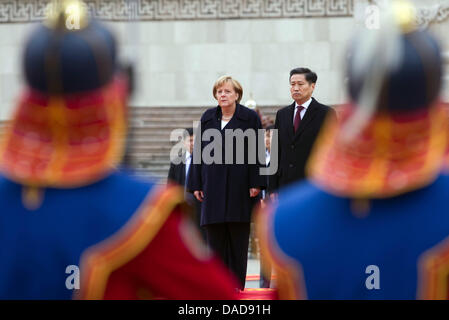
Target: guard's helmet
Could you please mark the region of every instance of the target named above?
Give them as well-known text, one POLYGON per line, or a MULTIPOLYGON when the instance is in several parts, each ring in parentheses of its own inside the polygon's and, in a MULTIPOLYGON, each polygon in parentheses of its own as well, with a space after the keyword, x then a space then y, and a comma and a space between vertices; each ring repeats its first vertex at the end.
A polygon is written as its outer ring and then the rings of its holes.
POLYGON ((102 178, 117 167, 123 155, 126 132, 126 106, 129 89, 127 75, 119 71, 116 54, 116 43, 112 34, 100 23, 88 17, 86 8, 82 2, 73 0, 62 0, 55 3, 46 22, 37 26, 25 44, 24 71, 27 84, 21 95, 14 115, 5 135, 5 141, 0 146, 0 171, 9 178, 23 184, 37 186, 68 187, 86 185, 102 178))
POLYGON ((347 84, 350 100, 348 104, 339 107, 339 122, 328 124, 322 131, 308 164, 309 178, 329 192, 346 197, 366 199, 390 197, 405 193, 427 185, 433 181, 444 168, 446 155, 449 148, 449 124, 447 112, 440 100, 443 70, 442 55, 436 40, 428 32, 417 27, 414 7, 408 1, 393 1, 389 11, 384 13, 379 30, 367 30, 350 43, 347 68, 347 84))
POLYGON ((112 78, 116 70, 116 43, 114 37, 102 24, 97 21, 89 19, 86 7, 81 1, 60 1, 50 5, 48 9, 49 16, 45 24, 39 25, 30 36, 26 44, 24 55, 24 72, 27 83, 33 88, 46 93, 57 94, 73 93, 97 89, 108 83, 112 78))
POLYGON ((347 70, 349 95, 356 104, 360 102, 362 87, 377 93, 377 102, 375 108, 379 110, 413 110, 431 105, 439 96, 442 83, 443 69, 443 64, 440 47, 434 37, 425 30, 418 28, 415 24, 414 8, 405 3, 401 2, 395 8, 400 16, 395 19, 396 28, 384 28, 376 34, 377 38, 370 35, 370 31, 354 39, 349 48, 347 70), (378 77, 380 88, 376 88, 372 81, 367 84, 367 79, 378 77), (357 70, 358 62, 354 60, 363 55, 362 59, 366 60, 365 64, 357 70), (372 38, 367 40, 367 36, 372 38))

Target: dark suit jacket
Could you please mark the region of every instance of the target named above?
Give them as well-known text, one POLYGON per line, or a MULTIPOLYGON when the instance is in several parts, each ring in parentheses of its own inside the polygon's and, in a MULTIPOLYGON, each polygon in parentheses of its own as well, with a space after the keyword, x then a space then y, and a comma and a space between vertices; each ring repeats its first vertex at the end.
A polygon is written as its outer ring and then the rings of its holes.
MULTIPOLYGON (((250 222, 252 208, 256 200, 255 198, 250 198, 249 189, 258 187, 263 189, 266 184, 259 171, 261 164, 249 164, 248 159, 248 143, 246 142, 244 148, 245 159, 243 164, 236 164, 236 146, 234 142, 233 155, 234 160, 233 164, 226 164, 225 139, 226 129, 240 129, 244 132, 248 129, 253 129, 257 140, 257 130, 261 128, 261 121, 256 112, 238 104, 232 118, 225 127, 221 130, 221 110, 219 106, 207 110, 201 117, 201 135, 196 135, 195 148, 201 148, 201 153, 215 139, 211 137, 210 141, 201 141, 205 130, 212 129, 220 133, 218 142, 221 148, 222 158, 222 164, 212 163, 192 164, 189 172, 188 191, 203 190, 205 198, 202 203, 201 225, 228 222, 250 222)), ((214 155, 214 151, 208 150, 212 147, 210 145, 206 152, 214 155)), ((251 154, 256 157, 256 154, 251 154)))
POLYGON ((336 120, 336 112, 330 107, 321 104, 313 98, 300 124, 296 133, 294 132, 293 121, 295 102, 289 106, 280 109, 276 114, 275 129, 278 129, 278 169, 276 174, 270 176, 269 191, 275 191, 291 183, 305 178, 305 167, 313 146, 325 119, 328 114, 336 120))
MULTIPOLYGON (((171 163, 168 175, 168 181, 173 182, 185 187, 186 169, 185 161, 178 164, 171 163)), ((198 226, 200 226, 201 210, 201 202, 196 199, 191 193, 185 192, 185 201, 195 208, 195 220, 198 226)), ((190 171, 192 167, 192 162, 189 170, 190 171)))
POLYGON ((178 184, 182 186, 185 186, 186 167, 184 162, 182 162, 178 164, 171 163, 168 175, 168 180, 169 180, 178 184))

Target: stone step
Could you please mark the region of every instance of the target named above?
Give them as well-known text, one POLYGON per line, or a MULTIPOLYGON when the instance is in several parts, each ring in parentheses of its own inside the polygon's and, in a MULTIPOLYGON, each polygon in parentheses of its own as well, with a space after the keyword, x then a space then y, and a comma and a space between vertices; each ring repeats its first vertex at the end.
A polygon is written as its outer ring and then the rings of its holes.
POLYGON ((150 116, 155 117, 168 117, 172 116, 182 118, 180 117, 198 118, 207 110, 205 109, 201 110, 192 111, 184 110, 163 110, 159 111, 155 110, 151 110, 133 111, 129 113, 132 117, 139 116, 146 117, 150 116))
POLYGON ((162 127, 167 125, 168 124, 172 125, 176 125, 182 128, 188 125, 192 126, 192 122, 195 121, 199 121, 200 118, 195 119, 183 118, 172 118, 166 117, 157 119, 157 118, 146 117, 146 118, 142 116, 142 117, 135 118, 131 120, 130 125, 132 127, 145 127, 149 125, 158 125, 162 127))
MULTIPOLYGON (((189 127, 188 123, 184 126, 167 124, 163 125, 159 124, 150 124, 152 125, 147 125, 143 127, 132 127, 129 133, 130 136, 137 136, 141 137, 145 135, 145 134, 149 134, 148 137, 155 135, 161 137, 165 136, 169 138, 171 133, 174 132, 173 134, 178 134, 173 130, 181 129, 181 130, 186 128, 189 127)), ((193 125, 190 122, 190 127, 193 125)))
POLYGON ((158 144, 138 145, 130 144, 128 148, 129 151, 133 153, 139 153, 162 152, 169 154, 171 149, 173 148, 173 145, 169 144, 162 144, 164 145, 158 144))
POLYGON ((145 168, 137 166, 134 168, 133 169, 138 171, 141 172, 146 172, 150 174, 157 175, 163 177, 167 177, 169 169, 163 170, 151 168, 145 168))
MULTIPOLYGON (((145 127, 149 125, 158 125, 162 127, 168 124, 176 124, 183 128, 188 127, 193 127, 193 122, 200 121, 200 117, 194 118, 185 117, 181 119, 177 118, 160 117, 160 118, 149 116, 138 116, 129 122, 129 127, 145 127)), ((276 116, 267 116, 274 121, 276 116)))
MULTIPOLYGON (((162 117, 166 116, 187 117, 197 117, 202 115, 207 109, 189 110, 178 110, 174 109, 162 110, 148 110, 151 108, 141 108, 144 110, 135 110, 128 112, 132 116, 147 116, 162 117)), ((270 114, 276 114, 279 108, 274 107, 270 108, 260 109, 263 115, 270 114)))
POLYGON ((167 174, 159 172, 153 172, 152 170, 144 169, 137 169, 137 168, 133 170, 134 173, 141 176, 147 176, 148 178, 163 179, 167 179, 167 174))
POLYGON ((157 165, 167 164, 170 163, 170 156, 169 152, 163 153, 159 151, 157 152, 149 152, 145 153, 143 152, 139 152, 129 153, 130 156, 128 156, 129 161, 133 163, 149 163, 157 165))
POLYGON ((158 179, 166 179, 167 177, 167 175, 165 173, 161 172, 155 172, 151 170, 147 169, 141 169, 137 168, 133 170, 136 174, 143 175, 145 175, 149 177, 154 177, 158 179))
POLYGON ((154 170, 160 172, 168 172, 170 166, 168 161, 166 164, 162 165, 155 165, 150 162, 140 161, 132 161, 129 163, 132 168, 146 170, 154 170))
POLYGON ((164 136, 154 136, 148 137, 148 134, 144 133, 140 133, 142 134, 135 134, 131 136, 128 137, 127 142, 128 145, 142 145, 144 146, 150 144, 172 144, 177 143, 176 141, 172 142, 170 140, 170 136, 171 135, 167 134, 164 136))
POLYGON ((168 173, 168 169, 164 170, 159 169, 155 169, 147 167, 146 168, 142 167, 136 167, 131 169, 139 172, 148 174, 153 173, 159 175, 165 175, 163 174, 168 173))
POLYGON ((169 158, 166 159, 168 160, 162 159, 158 159, 147 161, 149 160, 143 160, 133 157, 132 156, 131 161, 130 159, 131 163, 149 163, 155 166, 160 166, 169 165, 169 158))
POLYGON ((156 123, 158 122, 147 123, 146 122, 144 126, 132 126, 132 123, 131 126, 132 130, 137 129, 150 129, 154 128, 159 129, 163 129, 167 131, 177 129, 182 129, 189 125, 192 126, 192 123, 187 122, 183 125, 178 124, 173 122, 156 123))
MULTIPOLYGON (((170 115, 149 115, 145 114, 143 115, 133 115, 130 122, 130 126, 142 126, 148 123, 153 123, 151 122, 160 123, 173 123, 171 122, 180 123, 188 123, 191 127, 193 121, 200 121, 201 117, 201 114, 196 116, 186 115, 179 116, 175 117, 170 117, 170 115)), ((275 113, 264 113, 263 115, 275 120, 275 113)))
POLYGON ((128 139, 132 140, 137 139, 150 138, 148 137, 166 139, 167 143, 168 142, 170 141, 170 137, 172 133, 172 131, 175 137, 179 135, 173 130, 179 129, 183 129, 183 127, 170 128, 152 127, 143 127, 141 128, 133 128, 130 133, 129 131, 128 138, 128 139))
MULTIPOLYGON (((201 113, 210 108, 214 108, 214 106, 201 107, 193 106, 191 107, 129 107, 129 112, 134 113, 148 113, 161 114, 166 113, 170 114, 174 112, 179 113, 179 112, 192 113, 201 113)), ((259 108, 263 113, 267 112, 271 112, 279 109, 284 106, 259 106, 259 108)))
POLYGON ((131 161, 155 161, 153 160, 160 161, 165 161, 168 163, 170 160, 169 153, 153 152, 151 153, 132 153, 130 159, 131 157, 131 161))
POLYGON ((170 132, 174 129, 169 129, 165 130, 162 127, 161 130, 160 130, 153 128, 131 128, 131 129, 128 134, 129 139, 133 140, 135 139, 158 138, 165 138, 169 141, 170 136, 170 132), (152 133, 150 134, 147 133, 152 133))
MULTIPOLYGON (((160 122, 167 121, 188 121, 190 122, 195 121, 199 121, 204 111, 202 112, 176 112, 174 115, 173 112, 174 111, 157 113, 158 112, 150 112, 145 111, 141 112, 137 112, 131 113, 130 118, 136 121, 156 121, 160 122)), ((272 110, 266 110, 262 111, 263 115, 274 119, 277 111, 277 109, 272 110)))
POLYGON ((130 127, 130 133, 135 133, 151 131, 152 130, 157 129, 156 133, 154 134, 161 135, 162 135, 167 132, 170 132, 176 129, 183 129, 189 126, 189 125, 192 126, 192 123, 187 122, 184 126, 180 125, 175 125, 171 126, 168 124, 160 124, 150 125, 135 127, 130 127))
POLYGON ((130 160, 129 161, 130 164, 139 164, 139 168, 140 167, 146 170, 150 170, 153 166, 153 160, 157 160, 164 161, 165 164, 169 164, 170 163, 170 159, 168 156, 165 158, 158 158, 160 159, 155 158, 151 159, 151 158, 140 157, 138 158, 134 158, 130 160))
POLYGON ((170 164, 160 165, 156 165, 152 163, 147 163, 149 164, 138 162, 131 162, 131 166, 134 168, 139 169, 144 169, 146 170, 150 168, 153 171, 164 173, 162 172, 168 172, 170 167, 170 164))
POLYGON ((157 107, 142 107, 130 106, 128 110, 130 111, 128 112, 153 112, 157 113, 166 112, 180 111, 191 112, 200 112, 206 110, 210 108, 213 108, 213 106, 195 106, 167 107, 163 106, 157 107))

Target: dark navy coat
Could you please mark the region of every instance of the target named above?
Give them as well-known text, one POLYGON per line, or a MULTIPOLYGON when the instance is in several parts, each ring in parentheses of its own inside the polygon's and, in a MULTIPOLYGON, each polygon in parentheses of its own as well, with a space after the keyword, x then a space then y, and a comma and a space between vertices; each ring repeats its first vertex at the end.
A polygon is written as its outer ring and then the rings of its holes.
MULTIPOLYGON (((237 103, 235 112, 232 118, 221 131, 221 110, 219 106, 207 110, 201 117, 201 136, 197 133, 195 143, 194 158, 189 171, 187 190, 191 192, 201 189, 204 193, 201 215, 201 225, 228 222, 250 222, 252 208, 258 197, 250 198, 249 188, 265 188, 264 176, 260 175, 259 168, 264 164, 265 158, 259 164, 257 153, 258 130, 262 128, 260 119, 256 112, 237 103), (242 129, 243 133, 248 129, 254 130, 255 139, 251 141, 254 149, 249 156, 250 149, 249 145, 250 139, 244 138, 244 160, 242 164, 236 164, 236 139, 234 139, 233 154, 233 164, 225 163, 226 156, 225 135, 230 133, 225 129, 242 129), (201 147, 201 155, 210 142, 220 146, 222 153, 222 163, 205 164, 203 156, 199 165, 195 158, 199 153, 201 147), (209 129, 216 129, 216 133, 220 132, 220 138, 214 143, 215 138, 205 139, 204 132, 209 129), (249 162, 252 156, 255 161, 255 164, 249 162)), ((217 149, 210 151, 213 146, 209 146, 205 153, 214 156, 217 149)))

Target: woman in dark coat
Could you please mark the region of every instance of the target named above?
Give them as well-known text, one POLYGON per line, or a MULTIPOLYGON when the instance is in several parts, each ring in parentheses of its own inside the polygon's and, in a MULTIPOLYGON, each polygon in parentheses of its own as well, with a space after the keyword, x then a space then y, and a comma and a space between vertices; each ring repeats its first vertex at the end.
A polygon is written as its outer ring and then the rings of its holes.
POLYGON ((220 256, 230 270, 234 272, 241 284, 240 289, 244 290, 246 274, 251 215, 252 208, 260 191, 265 185, 264 180, 259 171, 260 166, 257 155, 258 130, 262 128, 260 120, 257 113, 239 104, 243 93, 241 85, 235 80, 228 76, 223 76, 216 81, 213 88, 213 96, 218 102, 218 106, 207 110, 201 117, 199 132, 196 137, 193 163, 188 178, 187 187, 202 204, 201 225, 205 230, 208 245, 220 256), (231 139, 232 135, 241 137, 231 139), (211 164, 210 158, 215 159, 211 164), (243 134, 246 138, 240 139, 243 134))

